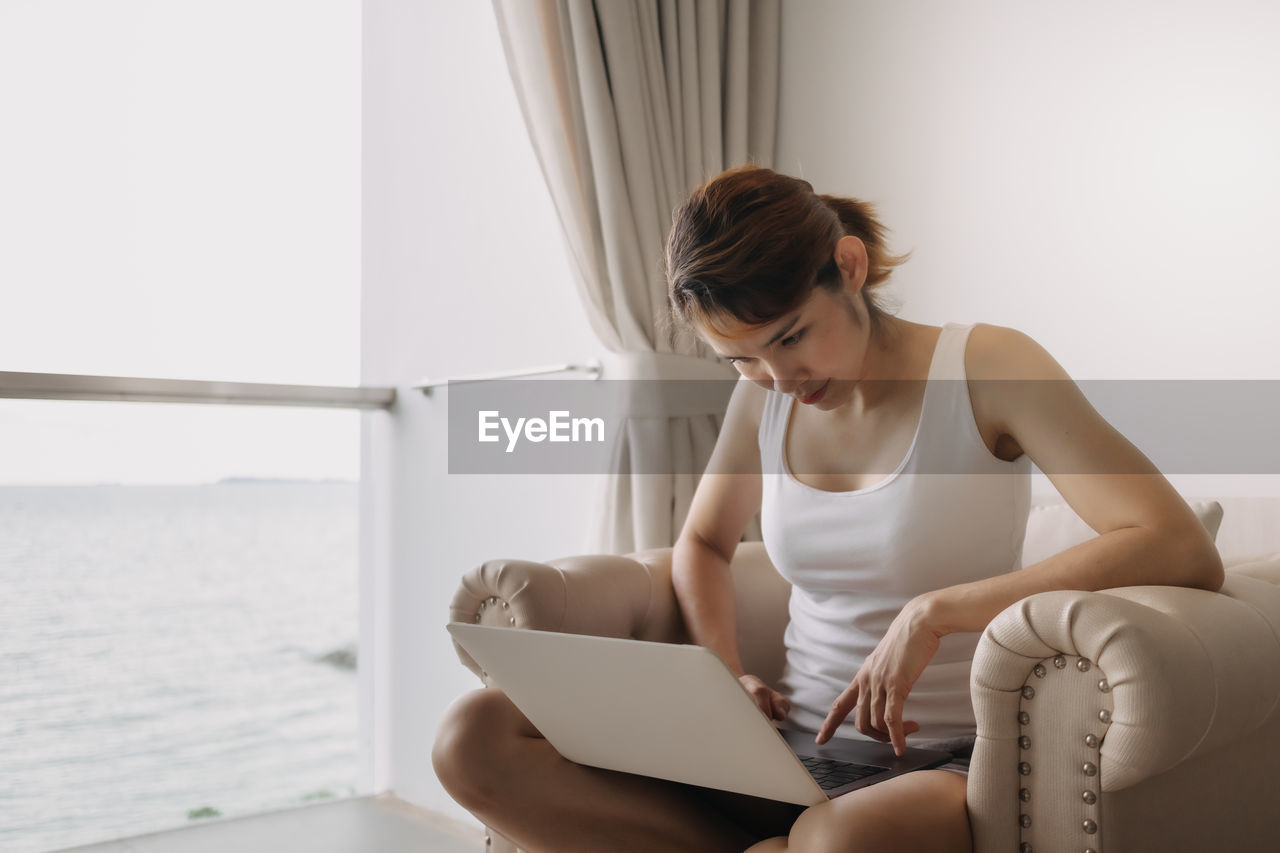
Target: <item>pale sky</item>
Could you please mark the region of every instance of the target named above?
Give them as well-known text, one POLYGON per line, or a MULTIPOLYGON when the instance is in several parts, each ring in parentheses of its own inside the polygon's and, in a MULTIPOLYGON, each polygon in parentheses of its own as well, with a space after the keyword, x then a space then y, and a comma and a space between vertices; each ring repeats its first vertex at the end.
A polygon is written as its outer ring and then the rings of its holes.
MULTIPOLYGON (((360 175, 360 3, 351 0, 0 0, 0 281, 0 370, 342 385, 359 383, 360 175)), ((0 483, 75 482, 201 482, 228 476, 357 477, 359 412, 306 409, 0 400, 0 483)))

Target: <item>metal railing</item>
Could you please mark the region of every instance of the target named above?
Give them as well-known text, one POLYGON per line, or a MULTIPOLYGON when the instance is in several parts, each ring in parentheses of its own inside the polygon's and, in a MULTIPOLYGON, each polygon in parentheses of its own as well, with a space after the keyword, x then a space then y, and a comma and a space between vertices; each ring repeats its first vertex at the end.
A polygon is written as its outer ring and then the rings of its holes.
POLYGON ((588 374, 592 378, 598 378, 603 370, 600 361, 593 359, 584 364, 565 363, 540 367, 528 368, 514 370, 440 379, 424 379, 413 386, 414 390, 419 390, 429 396, 434 388, 454 384, 489 381, 566 372, 580 372, 588 374))
POLYGON ((59 400, 79 400, 316 407, 350 409, 388 409, 396 399, 395 388, 279 384, 42 373, 0 372, 0 398, 59 400))

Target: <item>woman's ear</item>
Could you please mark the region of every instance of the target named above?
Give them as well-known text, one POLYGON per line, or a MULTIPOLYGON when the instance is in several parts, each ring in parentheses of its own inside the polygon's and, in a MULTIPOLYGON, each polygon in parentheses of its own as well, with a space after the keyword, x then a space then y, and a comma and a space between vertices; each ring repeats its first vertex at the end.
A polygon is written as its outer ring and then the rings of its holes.
POLYGON ((868 266, 868 259, 866 247, 861 239, 852 235, 846 235, 838 241, 835 250, 835 260, 842 273, 845 286, 853 294, 859 293, 866 281, 868 266))

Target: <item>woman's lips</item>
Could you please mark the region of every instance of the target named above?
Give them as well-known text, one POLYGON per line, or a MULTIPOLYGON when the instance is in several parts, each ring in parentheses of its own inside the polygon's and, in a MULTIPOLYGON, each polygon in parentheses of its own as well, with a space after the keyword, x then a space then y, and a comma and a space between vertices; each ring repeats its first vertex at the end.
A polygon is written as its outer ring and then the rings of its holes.
POLYGON ((818 390, 808 397, 801 397, 799 398, 802 403, 809 404, 813 404, 819 401, 824 394, 829 380, 827 381, 818 390))

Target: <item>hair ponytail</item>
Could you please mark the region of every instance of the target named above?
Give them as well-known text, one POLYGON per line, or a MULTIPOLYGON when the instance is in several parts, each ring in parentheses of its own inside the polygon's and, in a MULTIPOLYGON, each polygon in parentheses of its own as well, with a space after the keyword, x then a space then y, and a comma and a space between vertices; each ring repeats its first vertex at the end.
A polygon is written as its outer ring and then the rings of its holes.
POLYGON ((871 203, 849 198, 827 195, 818 195, 819 199, 838 216, 845 233, 859 238, 865 245, 868 257, 868 273, 865 287, 873 288, 887 280, 893 268, 905 262, 909 257, 910 252, 894 256, 888 251, 886 238, 887 230, 877 218, 875 208, 871 203))

